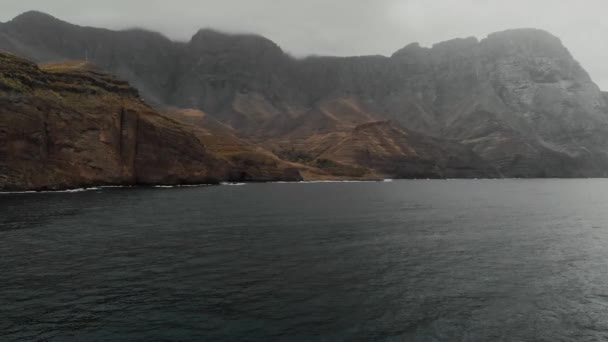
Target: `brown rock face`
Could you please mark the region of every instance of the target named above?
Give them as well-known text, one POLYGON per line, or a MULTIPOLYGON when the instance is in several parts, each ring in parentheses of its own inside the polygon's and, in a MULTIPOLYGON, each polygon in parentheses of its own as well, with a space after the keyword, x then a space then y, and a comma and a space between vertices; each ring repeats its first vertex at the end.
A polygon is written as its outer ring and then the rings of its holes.
POLYGON ((356 127, 341 141, 324 152, 319 158, 332 160, 348 165, 361 166, 374 170, 383 175, 401 178, 437 178, 498 177, 498 172, 467 148, 456 143, 426 136, 406 130, 388 121, 380 121, 363 124, 356 127))
POLYGON ((299 174, 275 158, 267 162, 261 170, 255 165, 240 165, 209 150, 205 145, 205 132, 157 113, 140 100, 137 92, 126 83, 92 69, 85 63, 63 63, 39 67, 32 63, 3 52, 0 56, 0 190, 55 189, 97 185, 172 184, 218 182, 222 180, 298 180, 299 174))

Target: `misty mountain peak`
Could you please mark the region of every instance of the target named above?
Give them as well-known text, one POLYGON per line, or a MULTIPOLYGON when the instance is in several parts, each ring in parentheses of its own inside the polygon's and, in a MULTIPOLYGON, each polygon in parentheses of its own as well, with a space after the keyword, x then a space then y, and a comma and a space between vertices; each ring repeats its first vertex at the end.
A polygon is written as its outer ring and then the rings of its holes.
POLYGON ((434 44, 433 46, 433 50, 452 50, 450 51, 459 50, 464 50, 471 49, 478 45, 479 41, 476 37, 469 37, 467 38, 458 38, 434 44))
POLYGON ((192 47, 201 48, 204 50, 248 50, 274 50, 278 53, 283 53, 280 47, 270 40, 262 36, 253 34, 230 34, 207 28, 199 30, 191 39, 190 44, 192 47))
POLYGON ((399 59, 404 61, 417 62, 422 62, 426 57, 427 59, 430 49, 425 47, 421 47, 419 43, 415 42, 416 43, 412 43, 397 51, 390 57, 392 58, 399 59))
POLYGON ((531 55, 539 57, 559 57, 572 58, 570 54, 559 38, 544 30, 529 28, 523 28, 521 29, 514 29, 493 33, 489 35, 481 43, 487 50, 500 55, 509 55, 514 53, 531 55))
POLYGON ((516 28, 492 33, 488 35, 487 39, 510 39, 518 41, 535 40, 546 40, 559 41, 559 38, 549 32, 545 30, 533 28, 516 28))
POLYGON ((53 16, 43 12, 32 10, 33 11, 28 11, 21 14, 12 19, 11 23, 20 23, 29 24, 45 22, 63 22, 53 16))

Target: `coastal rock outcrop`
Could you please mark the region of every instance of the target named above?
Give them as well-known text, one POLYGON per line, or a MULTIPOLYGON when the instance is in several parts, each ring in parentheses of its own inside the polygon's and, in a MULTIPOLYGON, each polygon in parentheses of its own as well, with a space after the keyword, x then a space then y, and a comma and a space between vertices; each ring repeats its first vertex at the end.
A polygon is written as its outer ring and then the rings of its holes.
POLYGON ((139 98, 138 92, 127 83, 99 71, 86 62, 65 62, 38 66, 31 62, 6 53, 0 53, 0 190, 58 189, 98 185, 183 184, 209 183, 234 180, 301 180, 298 171, 271 155, 263 154, 244 144, 237 145, 233 154, 243 156, 237 161, 220 155, 221 149, 210 150, 206 145, 208 132, 183 123, 154 111, 139 98))

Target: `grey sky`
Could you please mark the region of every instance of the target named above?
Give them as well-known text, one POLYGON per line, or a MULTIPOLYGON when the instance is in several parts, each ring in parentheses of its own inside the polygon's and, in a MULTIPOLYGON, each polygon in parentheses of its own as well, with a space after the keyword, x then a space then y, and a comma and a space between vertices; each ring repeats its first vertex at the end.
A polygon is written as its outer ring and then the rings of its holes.
POLYGON ((0 4, 0 21, 7 21, 19 13, 33 9, 43 11, 72 23, 116 29, 138 26, 159 31, 174 39, 186 40, 200 28, 214 28, 230 32, 251 32, 263 35, 278 43, 284 50, 299 56, 310 54, 339 55, 383 54, 388 55, 411 42, 419 42, 427 47, 437 42, 459 37, 476 36, 481 39, 490 33, 510 28, 533 27, 548 30, 559 37, 603 89, 608 90, 608 23, 604 16, 608 11, 608 2, 604 0, 362 0, 106 0, 102 1, 74 0, 2 0, 0 4))

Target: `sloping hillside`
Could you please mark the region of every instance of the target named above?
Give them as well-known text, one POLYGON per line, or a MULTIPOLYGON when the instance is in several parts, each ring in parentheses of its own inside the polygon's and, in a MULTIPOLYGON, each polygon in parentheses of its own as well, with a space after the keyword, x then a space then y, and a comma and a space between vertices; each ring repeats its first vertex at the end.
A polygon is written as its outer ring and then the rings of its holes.
POLYGON ((297 170, 276 158, 242 146, 242 154, 238 162, 223 155, 221 149, 207 147, 206 132, 157 113, 140 100, 138 92, 127 83, 97 71, 87 63, 73 62, 45 65, 40 68, 32 62, 0 52, 0 189, 7 190, 42 189, 54 189, 106 184, 126 185, 139 184, 176 184, 218 182, 222 180, 300 180, 297 170))

